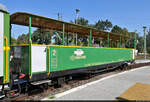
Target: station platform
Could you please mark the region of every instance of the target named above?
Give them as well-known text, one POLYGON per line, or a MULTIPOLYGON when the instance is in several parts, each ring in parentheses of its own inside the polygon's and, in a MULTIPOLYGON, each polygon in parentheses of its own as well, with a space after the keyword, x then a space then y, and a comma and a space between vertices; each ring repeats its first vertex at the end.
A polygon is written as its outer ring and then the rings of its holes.
POLYGON ((146 59, 147 60, 135 60, 135 63, 146 63, 150 62, 150 60, 146 59))
MULTIPOLYGON (((118 99, 135 100, 150 100, 150 66, 145 66, 135 69, 133 69, 126 71, 113 75, 108 76, 103 78, 86 84, 72 89, 62 93, 56 94, 52 99, 49 97, 48 97, 42 100, 117 100, 118 97, 118 99)), ((144 62, 141 60, 136 61, 139 63, 140 63, 144 62)), ((150 62, 150 61, 146 61, 149 62, 150 62)))

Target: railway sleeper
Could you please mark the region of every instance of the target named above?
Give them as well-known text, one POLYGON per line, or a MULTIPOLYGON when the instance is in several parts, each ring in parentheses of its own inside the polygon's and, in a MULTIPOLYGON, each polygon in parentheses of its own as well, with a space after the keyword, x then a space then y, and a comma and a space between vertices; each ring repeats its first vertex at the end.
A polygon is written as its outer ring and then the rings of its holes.
POLYGON ((58 77, 59 78, 55 78, 53 81, 52 79, 52 83, 53 83, 55 88, 60 88, 62 85, 66 80, 65 79, 67 78, 63 77, 58 77))
POLYGON ((40 93, 44 92, 44 90, 42 86, 43 85, 35 85, 29 84, 27 87, 27 92, 26 92, 28 96, 34 95, 40 93))
POLYGON ((7 90, 5 90, 5 94, 7 98, 11 98, 19 96, 20 94, 24 92, 25 93, 26 93, 25 89, 26 91, 26 83, 25 85, 23 84, 19 84, 19 83, 16 85, 12 85, 11 88, 10 88, 7 90))
POLYGON ((20 94, 17 89, 13 89, 15 90, 11 90, 6 93, 6 97, 8 98, 11 98, 19 96, 20 94))
POLYGON ((5 87, 4 83, 3 85, 0 85, 1 89, 0 90, 0 99, 2 99, 2 98, 6 97, 6 93, 10 90, 8 86, 6 87, 5 87))
POLYGON ((10 98, 17 96, 19 96, 19 92, 18 94, 19 90, 18 91, 19 87, 18 89, 13 89, 8 85, 10 84, 4 84, 6 85, 2 85, 2 88, 0 92, 0 99, 5 97, 10 98))
POLYGON ((69 75, 65 76, 65 83, 68 84, 70 80, 74 79, 73 78, 72 75, 69 75))
POLYGON ((6 98, 5 97, 6 95, 1 91, 0 94, 0 99, 6 98))

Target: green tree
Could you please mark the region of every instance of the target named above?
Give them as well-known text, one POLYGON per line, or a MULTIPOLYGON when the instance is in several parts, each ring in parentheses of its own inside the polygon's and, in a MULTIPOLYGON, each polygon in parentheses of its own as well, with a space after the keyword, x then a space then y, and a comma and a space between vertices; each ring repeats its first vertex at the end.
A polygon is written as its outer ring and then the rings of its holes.
POLYGON ((50 44, 51 42, 51 35, 49 30, 48 29, 44 29, 40 28, 42 29, 39 28, 33 32, 32 37, 32 42, 38 44, 50 44))
POLYGON ((144 46, 144 41, 142 36, 137 36, 137 40, 138 40, 137 44, 137 48, 138 52, 142 53, 144 48, 143 44, 144 46))
MULTIPOLYGON (((32 38, 32 43, 41 44, 50 44, 51 42, 51 35, 49 30, 47 29, 41 29, 39 28, 37 29, 31 34, 32 38)), ((18 36, 17 40, 17 44, 28 44, 29 42, 29 34, 23 34, 19 36, 18 36)))
POLYGON ((128 29, 127 28, 123 28, 122 31, 122 33, 120 34, 122 34, 129 37, 128 29))
POLYGON ((111 31, 112 33, 121 34, 122 32, 122 28, 116 25, 114 26, 113 27, 111 31))
MULTIPOLYGON (((81 16, 78 20, 78 24, 81 25, 86 26, 90 25, 87 23, 90 22, 86 19, 82 17, 81 16)), ((76 20, 72 21, 71 19, 70 23, 72 23, 76 24, 76 20)))
MULTIPOLYGON (((130 48, 134 48, 134 41, 135 37, 133 36, 135 36, 135 32, 127 32, 129 33, 130 43, 130 48)), ((138 40, 138 35, 137 33, 136 39, 138 40)), ((127 44, 129 47, 129 42, 127 44)))
POLYGON ((23 34, 19 36, 18 36, 17 40, 17 44, 28 44, 28 38, 29 40, 28 34, 23 34))
POLYGON ((105 21, 101 20, 98 20, 98 22, 96 22, 94 26, 95 28, 101 30, 108 31, 112 28, 112 24, 107 18, 105 21))
MULTIPOLYGON (((142 36, 139 36, 139 33, 136 33, 136 45, 137 43, 136 48, 138 51, 138 52, 142 53, 143 51, 143 49, 144 45, 143 47, 144 41, 142 36)), ((130 48, 134 48, 134 45, 135 41, 134 43, 135 39, 135 32, 129 32, 130 40, 130 48)), ((127 44, 129 47, 129 40, 127 44)))
POLYGON ((13 45, 17 44, 17 39, 16 39, 12 37, 11 38, 11 44, 13 45))
MULTIPOLYGON (((57 45, 62 45, 62 33, 60 31, 56 31, 52 33, 52 39, 54 40, 54 44, 57 45)), ((67 43, 65 42, 64 42, 65 44, 67 43)), ((66 35, 66 34, 65 33, 65 35, 66 35)), ((65 37, 66 39, 66 36, 65 37)))
POLYGON ((81 17, 81 18, 78 19, 78 24, 86 26, 88 26, 88 20, 86 20, 86 19, 81 17))
MULTIPOLYGON (((82 44, 82 46, 87 46, 88 44, 88 37, 78 36, 78 40, 79 44, 82 44)), ((89 24, 89 21, 88 20, 82 17, 81 16, 78 20, 78 24, 81 25, 85 26, 89 26, 88 22, 89 24)), ((76 41, 73 41, 76 39, 73 39, 73 37, 74 35, 70 36, 69 35, 69 39, 73 40, 68 42, 70 42, 70 44, 72 44, 76 41)), ((76 24, 76 20, 72 21, 69 22, 72 23, 76 24)))
MULTIPOLYGON (((149 27, 148 34, 146 36, 146 43, 147 51, 150 55, 150 29, 149 27)), ((144 39, 144 38, 143 37, 143 39, 144 39)))

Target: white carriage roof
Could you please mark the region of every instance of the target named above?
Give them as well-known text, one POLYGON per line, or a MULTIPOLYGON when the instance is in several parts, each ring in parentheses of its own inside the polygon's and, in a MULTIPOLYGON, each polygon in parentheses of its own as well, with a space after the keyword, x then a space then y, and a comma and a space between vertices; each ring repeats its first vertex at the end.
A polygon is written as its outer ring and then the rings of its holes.
POLYGON ((2 4, 0 2, 0 11, 3 11, 8 13, 8 11, 6 7, 2 4))

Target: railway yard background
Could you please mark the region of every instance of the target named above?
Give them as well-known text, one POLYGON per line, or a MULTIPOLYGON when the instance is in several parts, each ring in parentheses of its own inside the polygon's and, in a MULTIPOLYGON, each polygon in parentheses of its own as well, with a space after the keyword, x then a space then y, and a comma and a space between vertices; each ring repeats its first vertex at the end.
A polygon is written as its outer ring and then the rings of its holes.
POLYGON ((46 1, 38 1, 18 2, 17 0, 9 1, 2 1, 4 5, 0 3, 0 100, 5 101, 15 101, 38 100, 44 101, 46 100, 50 101, 55 100, 118 100, 116 101, 125 100, 150 100, 150 33, 149 20, 146 18, 150 18, 147 12, 150 8, 142 9, 148 6, 148 2, 135 1, 128 0, 119 2, 117 1, 110 1, 104 2, 104 0, 83 2, 78 0, 68 2, 53 0, 55 1, 44 0, 46 1), (88 5, 92 5, 91 8, 84 5, 88 5), (55 18, 51 13, 55 13, 55 18), (78 1, 78 5, 74 5, 77 3, 78 1))

